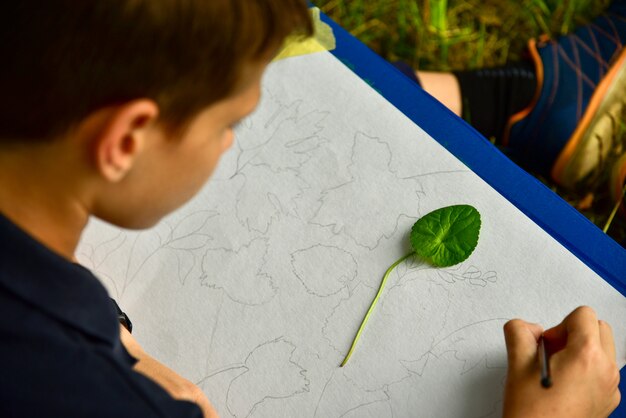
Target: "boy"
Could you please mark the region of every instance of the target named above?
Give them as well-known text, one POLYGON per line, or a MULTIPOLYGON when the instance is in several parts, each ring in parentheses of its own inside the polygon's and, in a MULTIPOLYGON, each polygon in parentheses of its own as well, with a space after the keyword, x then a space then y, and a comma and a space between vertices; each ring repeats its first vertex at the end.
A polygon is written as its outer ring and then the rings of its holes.
MULTIPOLYGON (((201 390, 146 354, 125 328, 118 326, 115 307, 95 277, 74 262, 74 250, 90 215, 126 228, 147 228, 190 198, 201 187, 233 139, 232 126, 253 110, 259 98, 261 74, 285 37, 294 32, 309 36, 311 27, 305 4, 299 0, 96 0, 77 2, 66 0, 23 0, 2 6, 0 46, 4 62, 0 69, 0 90, 4 94, 0 112, 0 377, 0 416, 103 417, 214 417, 218 416, 201 390)), ((536 356, 541 327, 518 320, 511 321, 504 327, 510 365, 503 413, 507 416, 606 416, 619 402, 614 346, 610 328, 588 308, 578 308, 562 324, 545 332, 552 358, 552 372, 557 383, 550 391, 540 388, 536 356)))

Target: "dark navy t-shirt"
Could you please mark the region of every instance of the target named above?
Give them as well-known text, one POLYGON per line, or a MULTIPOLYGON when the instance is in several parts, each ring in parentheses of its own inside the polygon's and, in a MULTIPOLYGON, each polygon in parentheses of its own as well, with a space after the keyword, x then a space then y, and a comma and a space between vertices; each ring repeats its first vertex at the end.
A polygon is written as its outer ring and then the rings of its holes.
POLYGON ((121 344, 116 311, 104 287, 88 270, 63 258, 45 247, 0 214, 0 417, 133 417, 201 417, 202 413, 195 403, 174 400, 161 387, 132 369, 135 362, 121 344))

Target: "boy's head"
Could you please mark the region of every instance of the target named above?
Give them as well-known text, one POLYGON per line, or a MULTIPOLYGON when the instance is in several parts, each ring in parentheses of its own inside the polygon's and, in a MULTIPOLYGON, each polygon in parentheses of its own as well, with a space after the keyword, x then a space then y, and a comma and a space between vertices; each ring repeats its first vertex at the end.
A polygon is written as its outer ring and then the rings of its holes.
POLYGON ((147 227, 189 198, 207 178, 224 148, 232 141, 232 125, 252 111, 258 100, 260 78, 265 67, 286 36, 295 32, 306 36, 311 34, 312 26, 303 0, 33 0, 19 0, 4 5, 0 18, 0 55, 4 59, 0 69, 0 153, 46 147, 46 152, 57 149, 65 153, 75 151, 85 170, 93 174, 88 193, 90 209, 96 216, 125 227, 147 227))
POLYGON ((0 102, 0 139, 35 140, 61 135, 71 126, 98 108, 121 103, 138 98, 150 98, 158 104, 162 122, 179 129, 199 110, 231 94, 240 80, 245 66, 251 62, 263 60, 279 47, 284 37, 294 31, 310 34, 311 27, 304 0, 21 0, 6 3, 0 16, 0 51, 3 63, 0 67, 0 90, 4 99, 0 102))

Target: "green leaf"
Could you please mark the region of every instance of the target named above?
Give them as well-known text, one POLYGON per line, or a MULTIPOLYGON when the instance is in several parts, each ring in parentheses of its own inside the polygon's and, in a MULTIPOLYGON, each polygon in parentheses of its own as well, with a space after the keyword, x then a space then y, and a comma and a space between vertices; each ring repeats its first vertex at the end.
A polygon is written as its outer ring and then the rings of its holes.
POLYGON ((457 205, 439 209, 432 212, 419 219, 413 226, 410 237, 411 245, 414 251, 405 255, 392 264, 385 273, 378 291, 365 316, 358 330, 350 348, 340 367, 344 367, 352 355, 363 331, 376 305, 382 294, 390 274, 398 265, 416 254, 426 261, 438 267, 445 267, 460 263, 469 257, 477 245, 481 223, 480 214, 474 207, 467 205, 457 205))
POLYGON ((467 205, 456 205, 438 209, 420 218, 413 226, 410 237, 411 246, 420 257, 431 264, 438 267, 445 267, 454 265, 466 260, 477 246, 481 223, 480 213, 474 207, 467 205))

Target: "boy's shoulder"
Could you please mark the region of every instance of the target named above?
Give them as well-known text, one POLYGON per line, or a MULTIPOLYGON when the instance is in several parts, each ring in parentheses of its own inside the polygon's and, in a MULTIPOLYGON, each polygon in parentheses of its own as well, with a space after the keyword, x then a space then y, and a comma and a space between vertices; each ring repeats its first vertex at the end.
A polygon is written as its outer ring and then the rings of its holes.
POLYGON ((189 417, 200 416, 200 411, 195 404, 175 401, 161 388, 132 369, 135 361, 124 349, 119 338, 119 327, 114 307, 105 289, 89 271, 64 259, 43 246, 0 214, 0 342, 0 368, 2 375, 0 382, 0 416, 26 417, 31 416, 113 416, 124 417, 174 416, 189 417))

